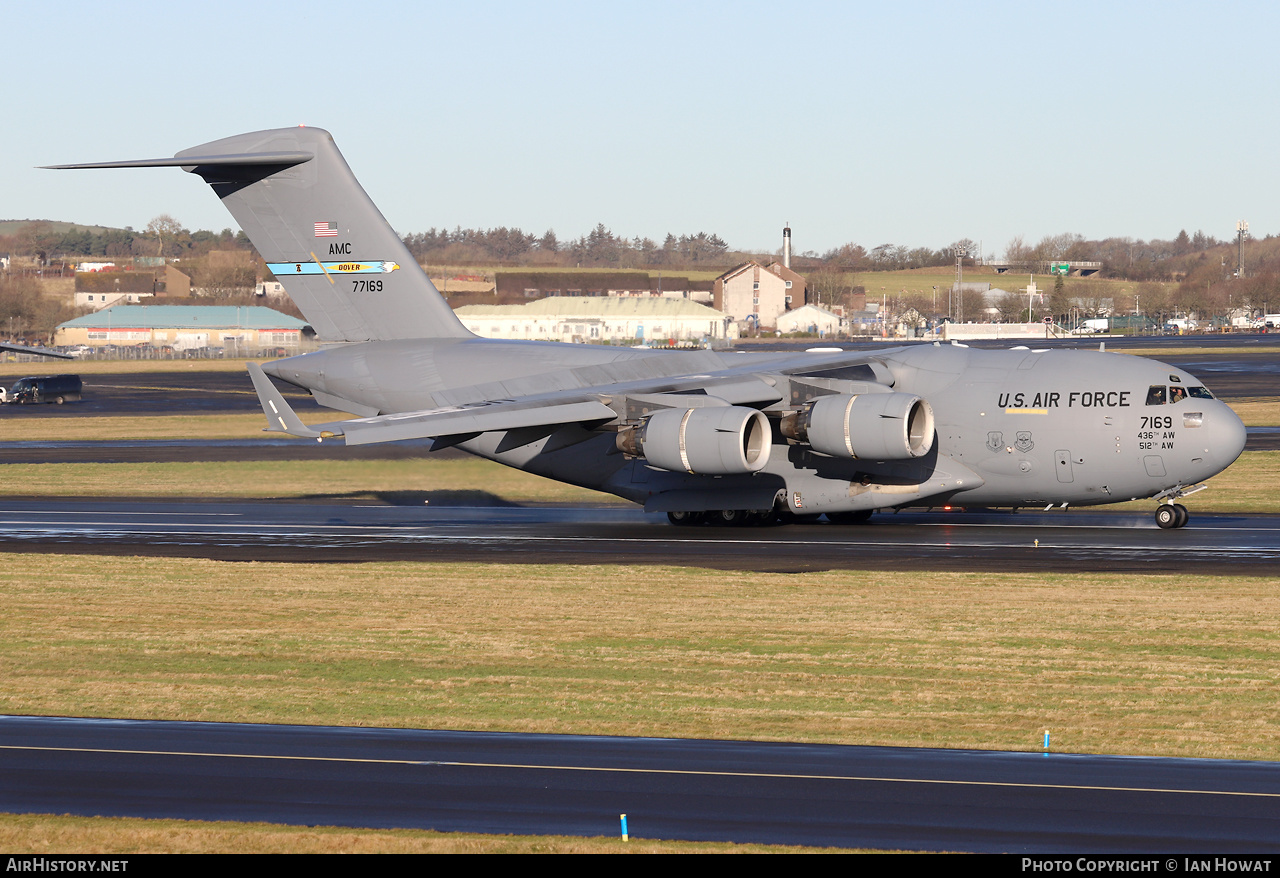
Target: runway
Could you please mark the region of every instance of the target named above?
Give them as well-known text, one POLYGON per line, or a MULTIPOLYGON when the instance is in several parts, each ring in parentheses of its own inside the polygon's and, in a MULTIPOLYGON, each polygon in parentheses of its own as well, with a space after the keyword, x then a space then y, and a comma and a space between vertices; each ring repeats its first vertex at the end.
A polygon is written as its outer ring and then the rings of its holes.
POLYGON ((943 851, 1065 853, 1280 852, 1280 763, 664 739, 25 717, 0 717, 0 811, 241 821, 496 833, 619 836, 621 813, 633 838, 943 851))
POLYGON ((833 569, 900 569, 905 562, 920 570, 1128 572, 1269 575, 1280 573, 1280 517, 1257 515, 1197 515, 1186 529, 1164 531, 1146 514, 1094 512, 976 512, 879 514, 862 527, 819 524, 755 528, 672 527, 664 517, 625 507, 560 508, 337 505, 326 503, 163 501, 23 501, 0 499, 0 551, 78 552, 267 561, 366 561, 401 560, 650 565, 656 564, 782 572, 833 569))

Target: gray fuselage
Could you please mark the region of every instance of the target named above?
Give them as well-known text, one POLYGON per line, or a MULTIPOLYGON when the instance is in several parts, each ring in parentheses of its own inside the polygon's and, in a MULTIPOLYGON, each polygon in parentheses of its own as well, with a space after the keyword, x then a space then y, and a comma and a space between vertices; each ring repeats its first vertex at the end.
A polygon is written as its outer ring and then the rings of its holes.
MULTIPOLYGON (((769 461, 762 471, 748 475, 710 476, 663 471, 616 452, 614 431, 569 426, 545 439, 500 451, 501 434, 484 434, 460 445, 469 452, 561 481, 612 493, 655 509, 759 508, 780 497, 795 512, 843 511, 947 503, 990 506, 1092 505, 1148 497, 1202 481, 1226 468, 1243 450, 1245 433, 1241 420, 1188 373, 1158 362, 1121 354, 1066 350, 982 350, 956 345, 921 345, 870 353, 895 390, 927 398, 935 414, 936 440, 930 453, 916 460, 884 461, 829 457, 775 434, 769 461)), ((651 351, 595 346, 451 339, 389 341, 342 345, 266 365, 269 373, 313 392, 323 404, 365 415, 412 411, 504 399, 585 395, 608 398, 636 385, 651 393, 687 390, 705 373, 786 376, 816 374, 850 360, 850 353, 759 354, 651 351)), ((775 416, 787 410, 785 400, 764 410, 775 416)))

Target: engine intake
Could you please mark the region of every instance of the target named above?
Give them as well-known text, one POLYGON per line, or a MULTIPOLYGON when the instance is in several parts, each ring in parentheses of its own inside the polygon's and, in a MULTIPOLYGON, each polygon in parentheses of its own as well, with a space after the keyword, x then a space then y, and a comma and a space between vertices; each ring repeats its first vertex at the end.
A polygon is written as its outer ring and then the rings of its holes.
POLYGON ((626 453, 645 458, 652 466, 669 471, 711 475, 731 475, 757 472, 767 464, 772 444, 772 433, 767 417, 758 410, 737 406, 709 406, 689 409, 662 409, 649 416, 641 426, 619 433, 617 446, 626 453))
POLYGON ((934 421, 931 407, 925 399, 911 394, 892 392, 868 394, 822 396, 799 411, 782 418, 781 428, 782 434, 801 442, 807 442, 815 451, 835 457, 883 460, 902 460, 921 457, 931 449, 934 436, 934 421))

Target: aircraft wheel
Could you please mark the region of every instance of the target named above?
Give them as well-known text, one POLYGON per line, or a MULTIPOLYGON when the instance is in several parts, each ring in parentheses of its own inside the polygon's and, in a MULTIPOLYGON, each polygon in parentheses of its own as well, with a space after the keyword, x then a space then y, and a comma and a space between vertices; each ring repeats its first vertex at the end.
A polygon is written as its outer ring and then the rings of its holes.
POLYGON ((671 524, 678 526, 691 526, 700 523, 702 519, 702 513, 683 511, 668 512, 668 518, 671 524))
POLYGON ((1162 504, 1157 509, 1155 513, 1155 520, 1158 526, 1163 529, 1170 529, 1178 527, 1179 515, 1175 507, 1169 504, 1162 504))
POLYGON ((65 402, 65 398, 60 395, 54 398, 53 402, 57 405, 61 405, 65 402))
POLYGON ((766 526, 774 523, 776 519, 775 514, 773 510, 749 510, 746 515, 744 523, 749 526, 766 526))
POLYGON ((739 526, 743 524, 747 514, 744 510, 716 510, 708 513, 708 519, 711 524, 717 526, 739 526))
POLYGON ((1173 504, 1177 515, 1177 520, 1174 526, 1176 528, 1184 527, 1189 521, 1189 512, 1186 507, 1180 504, 1173 504))
POLYGON ((869 521, 872 514, 872 510, 859 510, 857 511, 835 512, 826 513, 827 518, 830 523, 840 525, 851 525, 864 524, 869 521))

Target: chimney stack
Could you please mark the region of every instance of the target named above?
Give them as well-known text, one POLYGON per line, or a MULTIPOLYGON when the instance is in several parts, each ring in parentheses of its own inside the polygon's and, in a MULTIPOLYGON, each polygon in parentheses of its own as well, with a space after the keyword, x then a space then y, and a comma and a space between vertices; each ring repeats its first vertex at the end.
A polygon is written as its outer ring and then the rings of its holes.
POLYGON ((784 226, 783 233, 783 266, 789 269, 791 268, 791 230, 788 223, 784 226))

